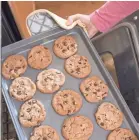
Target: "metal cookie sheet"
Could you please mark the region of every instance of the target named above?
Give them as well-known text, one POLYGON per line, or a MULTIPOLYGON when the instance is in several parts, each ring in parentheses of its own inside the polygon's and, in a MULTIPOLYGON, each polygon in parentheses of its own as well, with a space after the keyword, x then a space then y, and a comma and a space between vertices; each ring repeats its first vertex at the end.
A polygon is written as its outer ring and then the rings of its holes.
MULTIPOLYGON (((94 115, 98 107, 101 103, 106 101, 110 102, 114 104, 121 109, 125 116, 124 121, 122 127, 131 129, 139 138, 139 130, 136 122, 133 116, 128 108, 119 91, 115 85, 111 77, 105 68, 101 60, 94 47, 83 31, 79 27, 75 27, 74 29, 67 31, 57 28, 49 32, 40 34, 36 36, 30 38, 16 43, 3 48, 2 49, 2 61, 8 56, 14 54, 21 54, 27 58, 27 54, 30 49, 34 46, 42 44, 50 49, 53 57, 52 64, 47 68, 54 68, 60 70, 65 74, 66 78, 65 85, 60 89, 62 90, 66 89, 70 89, 74 90, 80 94, 81 94, 83 101, 83 105, 80 111, 73 115, 84 115, 90 118, 94 125, 94 131, 90 139, 91 140, 106 140, 108 135, 110 132, 104 130, 97 125, 94 115), (98 76, 105 81, 108 85, 109 89, 109 93, 108 97, 103 100, 102 102, 98 103, 88 103, 84 98, 81 93, 79 89, 80 82, 84 79, 77 79, 69 75, 64 69, 64 60, 59 58, 55 56, 52 50, 52 47, 56 38, 65 35, 70 35, 74 37, 78 44, 78 54, 86 56, 89 60, 92 67, 92 71, 89 77, 94 75, 98 76)), ((10 97, 9 92, 8 94, 8 89, 12 81, 10 80, 5 80, 2 76, 2 86, 3 94, 5 99, 12 119, 19 138, 21 140, 28 140, 33 129, 34 128, 25 128, 21 126, 18 120, 18 115, 20 107, 23 102, 17 101, 10 97)), ((46 111, 46 120, 41 124, 49 125, 56 129, 60 137, 60 140, 64 140, 61 133, 61 129, 64 119, 69 116, 61 116, 56 113, 55 112, 51 105, 51 101, 54 94, 42 94, 38 90, 33 98, 40 100, 44 104, 46 111)), ((35 83, 38 73, 41 71, 33 69, 28 66, 27 71, 22 75, 31 78, 35 83)))

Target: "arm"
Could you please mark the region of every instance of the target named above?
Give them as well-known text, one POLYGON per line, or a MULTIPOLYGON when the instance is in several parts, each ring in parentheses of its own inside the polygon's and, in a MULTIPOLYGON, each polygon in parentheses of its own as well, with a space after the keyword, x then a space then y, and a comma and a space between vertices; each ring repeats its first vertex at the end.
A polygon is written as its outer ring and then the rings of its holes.
POLYGON ((128 2, 124 2, 120 1, 122 2, 114 1, 116 2, 112 1, 114 2, 108 2, 105 4, 100 8, 94 12, 90 15, 90 19, 91 21, 99 31, 104 32, 111 28, 112 27, 116 24, 121 20, 127 16, 131 14, 138 9, 139 9, 139 2, 137 1, 131 2, 133 1, 128 2))

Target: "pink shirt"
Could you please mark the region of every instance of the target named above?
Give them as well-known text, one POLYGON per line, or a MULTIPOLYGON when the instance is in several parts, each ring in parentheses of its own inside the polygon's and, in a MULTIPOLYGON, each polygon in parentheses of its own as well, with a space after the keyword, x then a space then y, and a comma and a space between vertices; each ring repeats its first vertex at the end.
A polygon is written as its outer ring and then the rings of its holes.
POLYGON ((106 31, 116 24, 121 20, 127 16, 131 14, 135 11, 139 9, 139 1, 133 1, 135 2, 129 1, 130 2, 126 1, 122 1, 124 2, 120 1, 119 2, 117 1, 112 1, 110 2, 106 2, 106 4, 105 4, 100 8, 94 12, 89 16, 91 16, 91 20, 92 22, 96 27, 99 31, 104 32, 106 31))

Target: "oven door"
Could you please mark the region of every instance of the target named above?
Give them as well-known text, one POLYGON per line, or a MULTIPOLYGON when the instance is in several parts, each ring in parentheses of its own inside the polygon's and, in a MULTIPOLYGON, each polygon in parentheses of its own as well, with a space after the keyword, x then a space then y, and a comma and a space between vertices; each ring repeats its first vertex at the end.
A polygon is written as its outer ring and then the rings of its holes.
MULTIPOLYGON (((138 123, 139 123, 139 52, 139 36, 138 32, 139 24, 136 26, 135 24, 131 23, 124 23, 120 26, 114 29, 107 33, 99 35, 91 40, 100 55, 105 66, 108 70, 119 88, 126 102, 134 116, 138 123), (126 25, 129 24, 129 26, 126 25)), ((134 16, 138 16, 139 18, 139 11, 137 11, 135 15, 135 13, 129 17, 130 22, 132 18, 134 21, 134 16)), ((133 23, 138 23, 138 21, 137 21, 133 23)))

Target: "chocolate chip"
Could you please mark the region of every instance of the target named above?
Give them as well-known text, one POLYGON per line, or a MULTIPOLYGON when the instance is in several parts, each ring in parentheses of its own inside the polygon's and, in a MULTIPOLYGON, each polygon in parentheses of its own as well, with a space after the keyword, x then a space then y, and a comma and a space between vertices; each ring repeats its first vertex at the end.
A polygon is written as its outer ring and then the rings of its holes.
POLYGON ((62 109, 64 107, 60 104, 58 105, 61 106, 62 109))
POLYGON ((21 67, 16 67, 16 69, 21 69, 21 67))
POLYGON ((14 69, 10 69, 9 72, 10 72, 14 69))
POLYGON ((99 116, 97 119, 100 120, 99 116))
POLYGON ((64 49, 61 51, 64 53, 67 51, 64 49))
POLYGON ((31 102, 28 102, 29 105, 31 105, 31 102))
POLYGON ((100 89, 96 90, 99 92, 100 92, 100 89))
POLYGON ((57 85, 55 82, 52 86, 52 88, 55 88, 57 85))
POLYGON ((37 52, 38 54, 42 52, 40 51, 37 52))
POLYGON ((31 117, 30 119, 26 119, 29 121, 33 120, 32 119, 31 117))
POLYGON ((30 112, 31 110, 31 108, 29 108, 28 107, 27 112, 30 112))
POLYGON ((14 94, 13 96, 12 94, 11 96, 15 98, 14 94))
POLYGON ((71 113, 70 109, 69 111, 68 109, 68 114, 71 113))
POLYGON ((66 125, 63 125, 63 128, 66 128, 66 125))
POLYGON ((44 81, 48 82, 47 81, 48 78, 44 78, 44 81))
POLYGON ((64 101, 63 104, 67 104, 68 102, 69 101, 64 101))
POLYGON ((97 86, 97 83, 95 81, 94 86, 97 86))
POLYGON ((71 44, 71 47, 75 47, 75 44, 71 44))
POLYGON ((106 91, 103 95, 102 93, 102 96, 106 96, 107 95, 106 91))
POLYGON ((79 72, 80 72, 80 68, 77 68, 76 71, 79 72))
MULTIPOLYGON (((53 138, 53 134, 52 133, 48 133, 47 135, 49 138, 53 138)), ((47 140, 46 138, 45 140, 47 140)))
POLYGON ((67 42, 64 41, 63 44, 65 46, 67 46, 67 42))
POLYGON ((99 124, 102 126, 104 126, 104 123, 102 122, 99 124))
POLYGON ((72 73, 75 71, 71 70, 71 74, 72 73))
POLYGON ((28 57, 31 58, 32 58, 32 54, 31 56, 28 57))
POLYGON ((22 85, 24 85, 24 82, 22 81, 19 83, 22 85))
POLYGON ((44 49, 48 50, 48 48, 44 47, 44 49))
POLYGON ((21 115, 20 116, 20 117, 24 117, 24 114, 23 114, 21 115))
POLYGON ((89 87, 88 87, 84 89, 87 91, 89 91, 89 87))
POLYGON ((75 103, 77 102, 73 101, 73 105, 77 104, 75 103))
POLYGON ((21 95, 23 93, 21 91, 17 91, 17 95, 21 95))

